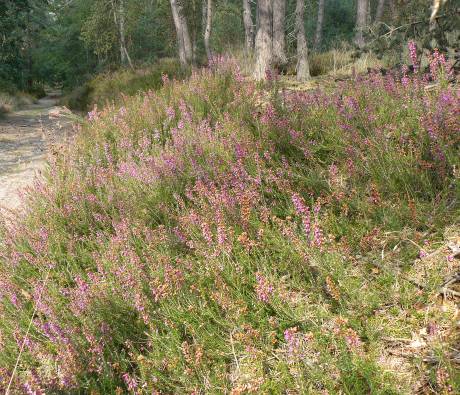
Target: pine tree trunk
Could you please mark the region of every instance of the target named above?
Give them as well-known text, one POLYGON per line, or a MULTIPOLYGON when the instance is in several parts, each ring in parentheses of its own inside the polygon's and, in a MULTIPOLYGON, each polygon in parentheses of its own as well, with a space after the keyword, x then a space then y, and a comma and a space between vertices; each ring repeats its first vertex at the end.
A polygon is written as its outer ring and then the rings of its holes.
POLYGON ((367 24, 368 14, 368 0, 358 0, 357 3, 356 31, 355 38, 355 43, 359 48, 363 48, 365 44, 364 36, 363 32, 367 24))
POLYGON ((258 27, 255 42, 255 47, 256 61, 254 73, 254 78, 259 81, 265 79, 267 71, 271 73, 273 65, 273 33, 272 29, 273 23, 272 24, 273 15, 272 0, 259 0, 258 3, 258 27))
POLYGON ((382 19, 384 11, 385 5, 385 0, 379 0, 378 2, 375 19, 375 22, 379 22, 382 19))
POLYGON ((178 45, 179 58, 182 65, 188 65, 192 60, 193 56, 193 52, 192 45, 189 32, 185 18, 182 11, 182 7, 178 0, 170 0, 171 8, 175 26, 176 30, 178 45))
POLYGON ((206 26, 204 38, 205 47, 208 60, 209 61, 211 61, 212 57, 212 53, 210 47, 210 39, 212 24, 212 0, 207 0, 206 21, 206 26))
POLYGON ((305 4, 305 0, 297 0, 296 7, 296 22, 297 44, 297 65, 296 69, 297 73, 297 81, 305 81, 310 79, 310 75, 308 57, 308 51, 307 42, 305 34, 304 15, 305 4))
POLYGON ((273 59, 274 65, 284 67, 287 63, 287 58, 285 50, 285 22, 286 4, 286 0, 273 0, 273 59))
POLYGON ((246 37, 245 46, 246 52, 247 54, 251 53, 254 48, 254 23, 252 17, 251 5, 249 4, 249 0, 243 0, 243 14, 244 32, 246 37))
POLYGON ((316 50, 320 48, 321 47, 323 30, 324 16, 325 0, 319 0, 318 7, 317 22, 314 41, 314 46, 316 50))

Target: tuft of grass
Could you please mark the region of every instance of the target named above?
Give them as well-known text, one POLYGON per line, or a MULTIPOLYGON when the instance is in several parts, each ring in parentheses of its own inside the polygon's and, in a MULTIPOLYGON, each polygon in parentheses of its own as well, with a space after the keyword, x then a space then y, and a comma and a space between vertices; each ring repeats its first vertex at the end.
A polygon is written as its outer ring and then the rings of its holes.
POLYGON ((351 75, 353 72, 357 74, 367 73, 368 69, 378 69, 382 67, 386 67, 387 63, 380 59, 378 59, 376 55, 371 52, 362 54, 357 58, 352 50, 348 49, 333 49, 326 52, 318 53, 313 53, 310 59, 310 71, 312 76, 329 75, 351 75))
POLYGON ((23 92, 17 92, 13 94, 10 93, 0 92, 0 116, 3 116, 9 113, 26 105, 31 104, 36 100, 32 94, 23 92))
POLYGON ((14 390, 78 393, 285 393, 410 394, 432 389, 439 393, 459 391, 458 370, 445 351, 453 348, 456 317, 455 301, 449 298, 440 307, 436 296, 445 276, 459 268, 446 247, 459 231, 459 182, 458 98, 455 86, 442 85, 426 93, 423 80, 417 76, 402 83, 389 76, 372 75, 350 80, 328 91, 294 92, 280 90, 276 80, 264 86, 242 80, 238 66, 220 59, 210 69, 196 70, 186 82, 167 80, 160 90, 121 98, 119 104, 90 112, 74 146, 55 155, 47 178, 29 193, 25 213, 4 215, 0 229, 0 386, 6 387, 23 344, 24 348, 13 383, 14 390))
POLYGON ((3 116, 8 113, 11 112, 14 106, 14 101, 12 96, 8 94, 2 93, 0 95, 0 116, 3 116))

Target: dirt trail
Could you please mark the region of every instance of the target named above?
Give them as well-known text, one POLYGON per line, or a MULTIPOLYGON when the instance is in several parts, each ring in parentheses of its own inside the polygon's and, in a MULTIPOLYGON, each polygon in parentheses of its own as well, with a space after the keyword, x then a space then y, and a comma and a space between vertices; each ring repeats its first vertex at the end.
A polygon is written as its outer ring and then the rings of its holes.
POLYGON ((34 178, 45 167, 47 150, 52 144, 61 142, 67 138, 72 129, 72 114, 67 109, 57 106, 58 95, 50 95, 39 100, 39 101, 9 115, 5 118, 0 120, 0 208, 17 208, 20 204, 19 191, 33 182, 34 178))

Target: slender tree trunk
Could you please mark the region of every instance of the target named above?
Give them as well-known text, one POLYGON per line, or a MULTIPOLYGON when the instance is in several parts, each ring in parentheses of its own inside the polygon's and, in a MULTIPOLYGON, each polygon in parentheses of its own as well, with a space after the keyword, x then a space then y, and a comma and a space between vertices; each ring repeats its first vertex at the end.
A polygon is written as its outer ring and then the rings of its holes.
POLYGON ((368 7, 368 0, 357 0, 357 9, 356 26, 355 43, 359 48, 363 48, 365 44, 363 30, 367 24, 368 14, 367 5, 368 7))
POLYGON ((287 58, 285 50, 285 22, 286 4, 286 0, 273 0, 273 61, 276 66, 285 66, 287 63, 287 58))
POLYGON ((114 1, 112 0, 112 7, 114 18, 115 25, 117 26, 119 35, 120 55, 120 62, 123 67, 127 64, 133 69, 134 69, 132 62, 126 47, 125 26, 125 17, 124 0, 119 0, 117 8, 114 1))
POLYGON ((297 0, 296 7, 296 22, 297 44, 297 65, 296 69, 297 73, 297 81, 305 81, 310 79, 310 75, 308 57, 308 51, 307 42, 305 34, 304 15, 305 4, 305 0, 297 0))
POLYGON ((188 27, 186 19, 182 11, 182 7, 180 7, 180 11, 179 14, 181 19, 183 38, 185 51, 187 62, 189 62, 190 63, 193 59, 193 51, 191 38, 188 27))
POLYGON ((119 0, 119 19, 120 41, 120 47, 122 55, 121 60, 122 58, 122 63, 124 64, 128 63, 132 69, 134 69, 132 61, 126 47, 125 28, 125 17, 124 0, 119 0))
POLYGON ((379 22, 382 19, 385 7, 385 0, 379 0, 378 3, 376 11, 375 20, 375 22, 379 22))
POLYGON ((267 71, 271 72, 273 64, 273 33, 272 24, 273 15, 272 0, 258 0, 258 10, 259 22, 255 42, 255 47, 256 61, 254 73, 254 78, 257 80, 263 80, 266 76, 267 71))
POLYGON ((204 37, 206 28, 206 24, 207 8, 207 0, 202 0, 202 9, 201 14, 202 16, 201 21, 201 25, 203 37, 204 37))
POLYGON ((181 64, 185 65, 189 64, 192 60, 193 56, 193 52, 192 45, 188 28, 185 18, 182 11, 182 7, 178 1, 179 0, 170 0, 171 7, 177 36, 179 57, 181 64))
POLYGON ((208 60, 209 62, 212 58, 212 54, 210 46, 210 39, 212 23, 212 0, 207 0, 206 22, 206 26, 204 38, 205 47, 208 60))
POLYGON ((366 8, 367 12, 366 17, 366 25, 368 26, 372 23, 371 8, 371 1, 369 0, 367 0, 367 4, 366 8))
POLYGON ((318 7, 317 22, 314 41, 314 46, 316 50, 320 48, 321 47, 323 30, 324 16, 325 0, 319 0, 318 7))
POLYGON ((178 47, 178 53, 180 62, 182 65, 186 65, 187 61, 185 52, 185 48, 183 39, 183 35, 182 26, 179 14, 178 6, 175 0, 170 0, 172 13, 176 31, 178 47))
POLYGON ((243 19, 245 31, 245 47, 247 54, 251 53, 254 48, 254 27, 251 8, 249 0, 243 0, 243 19))

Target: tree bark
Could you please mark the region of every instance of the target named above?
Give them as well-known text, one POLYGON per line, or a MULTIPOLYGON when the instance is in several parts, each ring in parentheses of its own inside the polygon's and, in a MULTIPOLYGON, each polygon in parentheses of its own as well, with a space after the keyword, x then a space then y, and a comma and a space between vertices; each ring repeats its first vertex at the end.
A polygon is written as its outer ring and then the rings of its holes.
POLYGON ((249 0, 243 0, 243 19, 245 31, 245 48, 247 54, 251 53, 254 48, 254 27, 251 8, 249 0))
POLYGON ((383 15, 383 11, 385 11, 385 0, 379 0, 379 2, 377 4, 377 10, 375 13, 375 22, 380 22, 378 21, 382 20, 383 15))
POLYGON ((254 73, 254 78, 259 81, 265 79, 267 71, 271 72, 273 65, 273 33, 272 28, 273 24, 272 20, 273 16, 272 0, 258 0, 258 12, 259 20, 255 43, 255 47, 256 61, 254 73))
POLYGON ((321 47, 323 30, 324 16, 325 0, 319 0, 318 7, 317 22, 314 41, 314 46, 316 50, 320 48, 321 47))
POLYGON ((276 66, 284 66, 288 63, 285 49, 285 24, 286 4, 286 0, 273 0, 273 61, 276 66))
POLYGON ((355 43, 359 48, 363 48, 365 44, 364 36, 363 32, 366 25, 367 25, 368 13, 368 0, 357 0, 357 11, 356 24, 355 43))
POLYGON ((205 48, 208 60, 210 62, 212 58, 212 54, 210 46, 210 39, 212 24, 212 0, 207 0, 206 21, 206 27, 204 37, 205 48))
POLYGON ((118 9, 116 9, 115 5, 112 1, 114 16, 115 24, 117 25, 119 32, 120 56, 121 65, 124 66, 127 64, 133 69, 134 69, 132 61, 126 47, 125 24, 125 15, 124 0, 119 0, 118 9))
POLYGON ((178 0, 170 0, 171 8, 175 26, 176 30, 178 45, 179 58, 182 65, 188 65, 192 60, 193 56, 193 52, 192 45, 188 28, 185 18, 182 12, 182 6, 178 0))
POLYGON ((367 0, 367 4, 366 8, 367 12, 366 23, 367 26, 371 25, 372 21, 371 10, 371 1, 369 0, 367 0))
POLYGON ((305 4, 305 0, 297 0, 296 7, 296 22, 297 44, 297 65, 296 69, 297 73, 297 81, 305 81, 310 79, 310 75, 308 57, 308 51, 307 42, 305 34, 304 16, 305 4))

